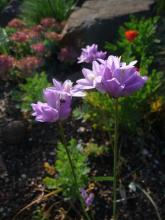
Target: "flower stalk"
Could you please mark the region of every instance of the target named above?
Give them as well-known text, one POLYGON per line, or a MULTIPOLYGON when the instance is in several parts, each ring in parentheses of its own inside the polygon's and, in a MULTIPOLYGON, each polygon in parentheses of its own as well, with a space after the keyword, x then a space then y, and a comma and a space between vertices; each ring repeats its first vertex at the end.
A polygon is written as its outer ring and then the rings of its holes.
POLYGON ((90 220, 90 218, 85 209, 85 205, 81 196, 79 189, 77 178, 73 162, 71 157, 70 152, 67 146, 67 144, 64 133, 64 130, 61 122, 59 122, 59 126, 61 138, 61 140, 64 146, 68 159, 69 163, 71 168, 72 176, 73 177, 76 188, 77 194, 79 198, 83 213, 86 219, 86 220, 90 220))
POLYGON ((118 146, 117 148, 118 142, 118 99, 115 99, 115 123, 114 140, 114 156, 113 173, 114 177, 113 184, 113 220, 117 220, 117 207, 116 203, 117 197, 117 188, 118 174, 117 169, 118 171, 118 146))

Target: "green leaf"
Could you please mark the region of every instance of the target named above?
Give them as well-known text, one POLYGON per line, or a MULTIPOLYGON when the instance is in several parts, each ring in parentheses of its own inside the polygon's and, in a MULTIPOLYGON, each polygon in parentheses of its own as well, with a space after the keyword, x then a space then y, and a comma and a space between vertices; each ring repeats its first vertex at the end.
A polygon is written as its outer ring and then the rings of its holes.
POLYGON ((45 177, 47 178, 44 178, 43 182, 46 186, 48 189, 55 189, 59 188, 59 185, 57 179, 49 177, 45 177))
POLYGON ((43 89, 49 86, 50 85, 47 79, 47 76, 45 72, 43 72, 39 74, 37 73, 33 75, 35 76, 28 77, 25 82, 19 85, 19 91, 15 91, 12 96, 13 100, 14 100, 19 103, 21 102, 21 108, 22 112, 31 110, 31 103, 44 100, 43 99, 43 89))
MULTIPOLYGON (((62 193, 66 198, 70 198, 74 199, 78 198, 78 194, 76 190, 75 191, 76 185, 75 180, 73 176, 72 171, 69 160, 66 153, 66 149, 64 145, 62 143, 58 143, 56 154, 55 170, 57 171, 58 175, 57 179, 53 179, 48 177, 44 180, 45 183, 49 189, 53 189, 59 187, 62 189, 62 193)), ((88 177, 89 169, 87 165, 87 157, 84 153, 79 150, 77 146, 77 142, 75 139, 71 139, 67 144, 68 149, 70 153, 71 159, 74 167, 74 171, 76 175, 78 187, 81 188, 85 187, 88 181, 88 177)))
POLYGON ((91 177, 91 179, 97 182, 110 181, 112 182, 114 179, 114 177, 110 176, 94 176, 96 177, 91 177))

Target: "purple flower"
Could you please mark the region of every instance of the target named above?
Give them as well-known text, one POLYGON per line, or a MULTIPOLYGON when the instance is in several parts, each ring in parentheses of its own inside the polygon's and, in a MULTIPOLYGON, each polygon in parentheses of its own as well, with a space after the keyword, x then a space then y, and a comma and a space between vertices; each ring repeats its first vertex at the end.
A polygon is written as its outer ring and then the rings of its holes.
POLYGON ((72 86, 72 82, 70 80, 66 80, 63 84, 60 82, 54 79, 53 82, 54 86, 52 87, 46 88, 43 92, 44 98, 46 102, 45 103, 39 102, 36 103, 38 104, 32 104, 33 113, 32 115, 36 117, 34 118, 38 121, 43 122, 54 122, 58 120, 63 120, 67 118, 70 115, 71 111, 71 106, 72 96, 77 96, 81 97, 85 95, 81 90, 72 86))
POLYGON ((93 202, 94 198, 94 194, 92 193, 86 193, 88 192, 84 189, 80 189, 81 195, 87 207, 91 206, 93 202))
POLYGON ((34 112, 33 113, 32 115, 36 117, 36 121, 43 122, 53 122, 57 121, 59 117, 58 110, 51 107, 46 103, 38 102, 36 103, 38 104, 32 104, 32 108, 34 112))
POLYGON ((94 198, 94 194, 92 193, 90 193, 86 199, 85 202, 86 206, 88 207, 92 205, 94 198))
POLYGON ((44 97, 48 105, 53 108, 57 110, 58 112, 58 119, 62 120, 67 118, 70 114, 71 110, 71 98, 72 100, 71 96, 67 96, 67 94, 65 97, 63 96, 55 90, 51 88, 46 88, 48 89, 45 89, 43 93, 44 93, 44 97))
POLYGON ((91 70, 84 68, 83 67, 82 72, 85 78, 77 80, 77 84, 76 88, 83 89, 91 89, 99 87, 99 85, 101 82, 103 76, 102 73, 101 68, 100 70, 101 66, 95 61, 93 61, 92 66, 92 70, 91 70))
POLYGON ((60 94, 60 98, 64 100, 67 99, 65 98, 69 96, 72 97, 81 97, 85 96, 85 93, 81 90, 75 86, 73 86, 73 84, 71 80, 68 80, 64 81, 63 85, 61 82, 60 82, 54 79, 53 78, 53 83, 54 87, 51 87, 51 89, 56 91, 56 92, 60 94))
POLYGON ((65 100, 61 100, 60 97, 60 95, 53 90, 48 88, 44 90, 44 97, 47 103, 37 102, 37 104, 32 104, 33 114, 31 115, 35 116, 36 121, 45 122, 55 122, 59 120, 63 120, 67 118, 70 115, 71 111, 71 97, 69 97, 65 100))
POLYGON ((105 65, 104 63, 104 71, 102 80, 102 84, 105 92, 109 93, 111 96, 116 98, 122 96, 127 96, 138 90, 143 87, 146 81, 147 81, 147 77, 146 76, 142 77, 134 65, 135 65, 136 61, 134 61, 126 65, 126 63, 121 63, 119 62, 119 58, 113 56, 109 56, 105 65))
POLYGON ((85 69, 85 75, 83 69, 83 74, 85 78, 85 79, 78 80, 77 83, 78 83, 77 88, 84 89, 90 89, 95 88, 100 91, 109 93, 111 96, 115 98, 123 96, 127 96, 138 90, 143 87, 146 81, 147 81, 147 77, 145 76, 140 76, 140 74, 137 70, 137 68, 133 65, 135 65, 137 61, 133 61, 127 65, 127 64, 121 62, 119 57, 111 56, 109 56, 107 60, 99 60, 100 63, 96 62, 97 61, 93 62, 92 70, 85 69))
POLYGON ((67 80, 63 83, 60 82, 54 79, 53 78, 53 82, 54 86, 44 89, 43 94, 44 98, 46 102, 45 103, 39 102, 36 104, 32 104, 33 114, 31 115, 35 116, 36 121, 45 122, 54 122, 58 120, 62 120, 67 119, 71 112, 71 107, 72 97, 74 96, 78 97, 82 97, 86 94, 81 90, 73 86, 71 81, 67 80))
POLYGON ((80 188, 81 195, 84 200, 88 197, 87 191, 86 190, 82 188, 81 190, 80 188))
POLYGON ((98 51, 98 45, 94 44, 90 45, 92 46, 87 45, 86 48, 82 48, 82 51, 80 57, 78 57, 78 63, 83 63, 83 62, 87 63, 91 63, 96 60, 99 59, 105 59, 106 55, 106 52, 100 51, 98 51))

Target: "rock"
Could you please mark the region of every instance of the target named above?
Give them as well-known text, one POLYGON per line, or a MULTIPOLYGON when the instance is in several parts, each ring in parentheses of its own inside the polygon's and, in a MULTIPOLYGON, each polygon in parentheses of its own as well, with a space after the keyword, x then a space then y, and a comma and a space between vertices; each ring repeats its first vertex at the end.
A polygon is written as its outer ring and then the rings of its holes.
POLYGON ((0 26, 5 27, 8 23, 11 20, 17 16, 19 11, 20 1, 18 0, 12 0, 2 12, 0 15, 0 26))
POLYGON ((84 128, 86 127, 79 127, 77 130, 77 132, 82 133, 84 133, 86 129, 84 128))
POLYGON ((78 49, 87 44, 97 43, 102 47, 106 41, 109 41, 115 38, 117 28, 125 21, 128 20, 129 14, 146 15, 152 11, 150 10, 155 0, 137 0, 139 1, 131 0, 86 0, 82 7, 74 11, 69 18, 63 31, 63 35, 64 35, 62 43, 65 45, 70 45, 78 49))
POLYGON ((21 121, 15 121, 17 120, 9 122, 7 125, 6 124, 2 130, 2 138, 4 142, 11 144, 17 144, 21 143, 24 139, 26 134, 26 127, 25 123, 21 121))
POLYGON ((2 177, 2 174, 5 174, 3 173, 7 174, 7 169, 3 159, 1 155, 0 156, 0 177, 2 177))
POLYGON ((27 177, 27 175, 26 174, 22 174, 21 177, 22 179, 26 179, 27 177))
POLYGON ((4 118, 6 115, 6 100, 2 99, 0 99, 0 120, 4 118))

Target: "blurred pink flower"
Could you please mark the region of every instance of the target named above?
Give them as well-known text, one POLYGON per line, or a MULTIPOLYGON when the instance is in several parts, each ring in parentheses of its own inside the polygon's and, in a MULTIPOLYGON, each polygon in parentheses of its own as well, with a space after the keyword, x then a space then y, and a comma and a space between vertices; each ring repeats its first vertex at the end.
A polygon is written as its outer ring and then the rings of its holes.
POLYGON ((23 28, 25 25, 23 21, 19 19, 15 18, 13 19, 8 23, 8 27, 15 28, 23 28))
POLYGON ((59 53, 58 55, 58 59, 62 62, 74 62, 76 60, 77 56, 77 54, 75 50, 71 47, 65 47, 61 48, 59 53))
POLYGON ((28 34, 24 32, 20 31, 17 32, 13 34, 12 35, 10 38, 11 41, 22 43, 27 42, 29 38, 28 34))
POLYGON ((40 55, 44 55, 42 54, 44 53, 46 49, 44 44, 42 43, 38 43, 36 44, 32 44, 31 47, 33 50, 35 52, 40 55))
POLYGON ((37 57, 33 56, 29 56, 27 57, 20 59, 22 60, 17 61, 17 65, 16 65, 19 70, 21 71, 24 76, 31 76, 34 72, 37 69, 43 65, 43 60, 37 57))
POLYGON ((32 30, 35 32, 41 33, 44 29, 42 25, 36 25, 32 27, 32 30))
POLYGON ((4 80, 8 78, 8 76, 6 74, 11 70, 13 66, 14 58, 11 57, 7 55, 0 55, 0 78, 4 80))
POLYGON ((57 23, 55 19, 50 17, 49 18, 45 18, 41 20, 40 24, 44 27, 46 28, 50 28, 55 27, 56 23, 57 23))
POLYGON ((28 34, 29 38, 30 39, 38 39, 40 36, 38 32, 31 30, 31 32, 30 30, 28 34))
POLYGON ((26 29, 22 29, 22 33, 23 32, 28 36, 28 40, 33 39, 38 39, 40 37, 40 33, 34 30, 29 28, 24 28, 26 29))
POLYGON ((46 38, 53 41, 60 41, 61 40, 63 36, 62 35, 55 32, 46 32, 45 34, 45 38, 46 38))

